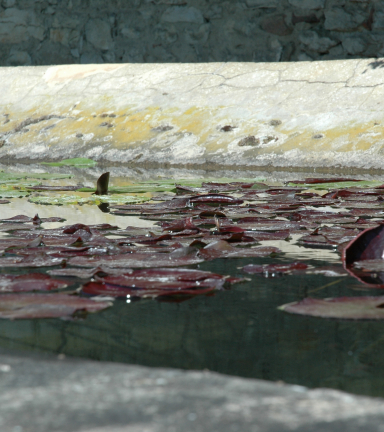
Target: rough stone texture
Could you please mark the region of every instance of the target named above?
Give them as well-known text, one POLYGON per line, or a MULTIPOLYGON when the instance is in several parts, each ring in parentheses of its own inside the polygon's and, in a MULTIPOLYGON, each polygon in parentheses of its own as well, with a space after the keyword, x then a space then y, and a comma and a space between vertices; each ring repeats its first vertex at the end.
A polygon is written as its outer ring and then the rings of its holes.
POLYGON ((154 369, 137 366, 66 359, 45 356, 25 358, 19 355, 8 355, 3 352, 0 356, 0 423, 2 432, 106 432, 206 432, 286 432, 337 432, 341 430, 351 432, 382 432, 384 419, 384 400, 356 396, 333 390, 323 389, 310 390, 304 387, 226 376, 210 372, 188 372, 172 369, 154 369))
POLYGON ((40 65, 78 63, 106 63, 223 62, 230 61, 247 62, 345 59, 359 57, 381 57, 384 53, 384 8, 381 0, 212 0, 112 0, 107 2, 99 0, 74 0, 52 1, 2 0, 0 8, 0 65, 40 65), (308 32, 313 35, 314 43, 306 43, 308 32), (15 52, 28 53, 15 59, 15 52))
MULTIPOLYGON (((319 62, 273 63, 221 63, 156 65, 144 64, 73 65, 69 66, 0 68, 0 146, 0 160, 55 160, 73 157, 86 157, 105 162, 128 163, 132 166, 184 166, 225 168, 232 167, 254 169, 258 167, 336 167, 370 169, 383 169, 381 155, 384 150, 384 59, 319 62), (248 142, 245 137, 255 137, 248 142)), ((271 41, 270 45, 257 51, 257 55, 274 57, 282 48, 271 41)), ((89 47, 89 56, 100 55, 89 47)))

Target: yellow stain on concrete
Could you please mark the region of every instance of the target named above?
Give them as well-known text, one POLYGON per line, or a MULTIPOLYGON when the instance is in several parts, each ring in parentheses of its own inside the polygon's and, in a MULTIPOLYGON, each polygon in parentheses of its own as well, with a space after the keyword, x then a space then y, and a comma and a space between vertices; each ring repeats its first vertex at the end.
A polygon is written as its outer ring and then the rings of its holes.
MULTIPOLYGON (((124 109, 112 111, 113 101, 109 97, 100 98, 100 107, 96 110, 80 103, 74 108, 73 106, 54 111, 46 106, 40 106, 38 112, 32 110, 21 113, 8 112, 9 121, 0 125, 1 134, 8 133, 7 138, 15 148, 24 148, 38 144, 44 144, 51 148, 57 146, 65 147, 82 139, 80 135, 93 134, 92 138, 87 141, 87 145, 100 145, 121 150, 143 145, 150 140, 178 133, 190 133, 198 137, 197 145, 204 146, 208 154, 226 150, 232 141, 251 135, 257 136, 263 123, 251 120, 232 119, 230 124, 223 113, 225 107, 192 107, 182 112, 176 107, 164 108, 152 106, 139 110, 133 106, 128 106, 124 109), (12 133, 23 121, 51 114, 64 117, 63 119, 53 118, 25 126, 28 132, 12 133), (222 132, 218 129, 227 124, 238 127, 231 133, 222 132), (172 130, 158 133, 154 128, 166 125, 174 126, 172 130)), ((258 154, 281 153, 293 150, 299 150, 304 153, 368 151, 374 147, 377 152, 384 151, 384 127, 379 123, 371 121, 364 123, 353 123, 324 130, 311 130, 310 125, 305 129, 285 130, 283 124, 271 129, 270 135, 275 131, 281 136, 278 141, 269 145, 258 147, 238 147, 239 153, 250 157, 258 154), (316 134, 322 134, 322 138, 315 138, 316 134)))

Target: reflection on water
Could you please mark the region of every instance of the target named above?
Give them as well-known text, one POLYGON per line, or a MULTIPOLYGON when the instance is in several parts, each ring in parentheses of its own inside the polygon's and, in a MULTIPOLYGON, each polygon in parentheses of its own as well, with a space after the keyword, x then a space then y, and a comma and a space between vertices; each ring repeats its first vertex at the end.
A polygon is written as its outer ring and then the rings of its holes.
MULTIPOLYGON (((154 300, 144 300, 128 303, 124 300, 116 301, 112 308, 101 313, 89 316, 83 321, 40 320, 30 321, 0 321, 0 347, 7 348, 60 353, 98 360, 114 361, 145 365, 193 369, 207 369, 227 374, 281 381, 310 386, 332 387, 352 392, 384 397, 384 339, 382 322, 360 322, 319 319, 287 314, 277 310, 276 306, 305 297, 312 290, 312 295, 321 298, 346 295, 366 295, 368 291, 356 291, 356 281, 350 277, 328 278, 321 276, 308 275, 304 276, 290 276, 268 279, 252 276, 251 281, 234 286, 230 291, 220 292, 212 297, 200 297, 181 303, 165 303, 154 300)), ((199 267, 224 274, 241 275, 237 267, 250 263, 251 259, 237 259, 205 263, 199 267)), ((273 262, 269 259, 258 259, 260 263, 273 262)))

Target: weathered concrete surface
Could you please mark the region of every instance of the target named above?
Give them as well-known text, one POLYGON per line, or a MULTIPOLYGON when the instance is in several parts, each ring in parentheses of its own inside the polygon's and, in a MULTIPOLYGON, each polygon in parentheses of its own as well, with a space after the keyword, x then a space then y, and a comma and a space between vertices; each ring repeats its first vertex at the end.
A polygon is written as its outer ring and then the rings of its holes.
POLYGON ((380 432, 384 431, 384 401, 380 399, 365 398, 327 389, 310 390, 306 388, 226 376, 210 372, 188 372, 171 369, 152 369, 143 367, 109 363, 102 363, 40 356, 25 358, 19 355, 8 355, 3 352, 0 356, 0 428, 2 432, 190 432, 280 432, 284 431, 321 432, 355 431, 380 432))
POLYGON ((382 168, 381 158, 384 151, 384 59, 317 62, 279 63, 136 64, 80 65, 63 66, 6 68, 0 69, 0 146, 0 160, 26 160, 59 159, 84 156, 94 159, 147 167, 163 165, 209 167, 328 167, 382 168))

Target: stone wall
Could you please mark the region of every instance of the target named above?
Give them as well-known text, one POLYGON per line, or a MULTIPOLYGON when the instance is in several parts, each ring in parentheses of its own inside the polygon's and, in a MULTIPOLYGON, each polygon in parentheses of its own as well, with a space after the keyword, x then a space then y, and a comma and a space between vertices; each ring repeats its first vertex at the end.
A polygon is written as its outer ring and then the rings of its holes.
POLYGON ((341 59, 364 57, 380 57, 384 55, 384 1, 378 0, 143 0, 2 0, 0 10, 0 66, 65 64, 76 63, 127 63, 247 61, 264 62, 341 59))

